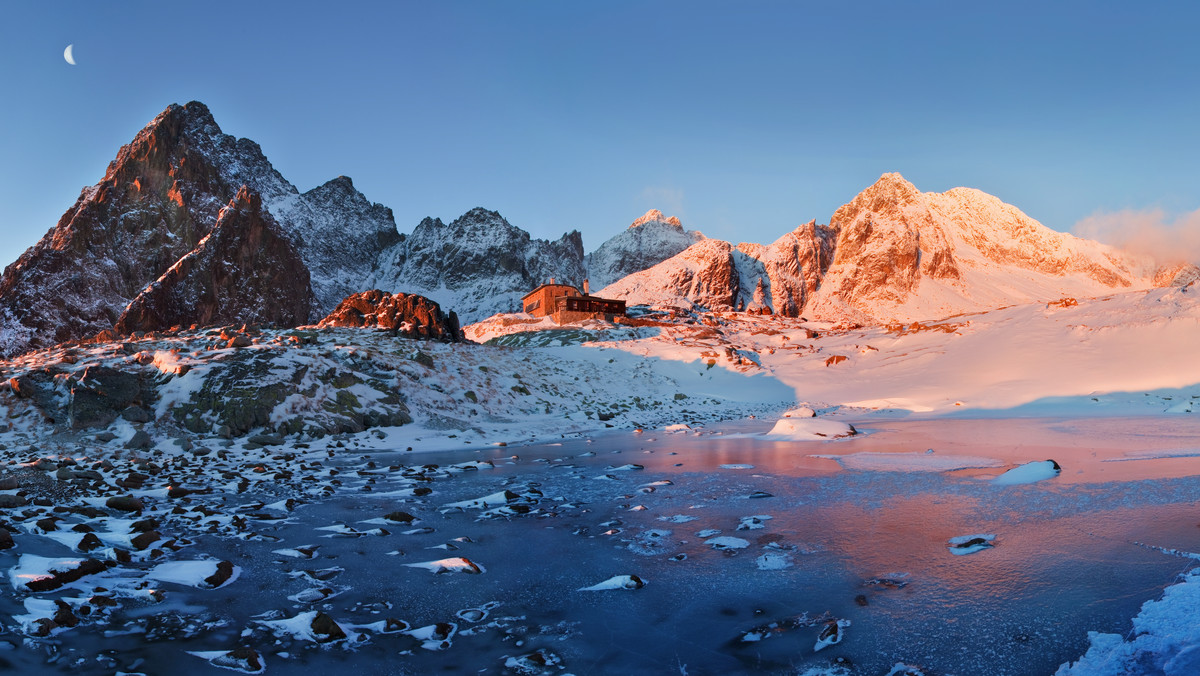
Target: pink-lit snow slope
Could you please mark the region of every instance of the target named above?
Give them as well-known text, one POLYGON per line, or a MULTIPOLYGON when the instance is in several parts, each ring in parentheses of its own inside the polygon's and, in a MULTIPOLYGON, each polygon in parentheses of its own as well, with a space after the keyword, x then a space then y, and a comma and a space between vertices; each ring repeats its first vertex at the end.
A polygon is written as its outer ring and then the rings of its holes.
MULTIPOLYGON (((794 389, 796 401, 816 405, 898 410, 931 415, 1021 409, 1020 415, 1054 415, 1189 412, 1200 405, 1200 335, 1200 284, 1125 293, 1096 298, 1021 305, 920 323, 844 330, 814 322, 731 313, 717 315, 722 325, 715 327, 669 326, 650 336, 585 346, 610 345, 658 360, 692 362, 702 369, 715 353, 718 366, 769 376, 794 389)), ((759 388, 761 378, 746 378, 745 388, 759 388)))

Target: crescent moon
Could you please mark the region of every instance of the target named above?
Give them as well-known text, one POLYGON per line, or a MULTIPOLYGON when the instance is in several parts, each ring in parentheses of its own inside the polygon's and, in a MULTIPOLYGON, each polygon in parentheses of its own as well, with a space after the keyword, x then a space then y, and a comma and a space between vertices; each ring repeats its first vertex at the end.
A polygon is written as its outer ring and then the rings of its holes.
POLYGON ((71 65, 76 65, 72 52, 73 52, 73 44, 69 44, 65 49, 63 55, 66 62, 71 65))

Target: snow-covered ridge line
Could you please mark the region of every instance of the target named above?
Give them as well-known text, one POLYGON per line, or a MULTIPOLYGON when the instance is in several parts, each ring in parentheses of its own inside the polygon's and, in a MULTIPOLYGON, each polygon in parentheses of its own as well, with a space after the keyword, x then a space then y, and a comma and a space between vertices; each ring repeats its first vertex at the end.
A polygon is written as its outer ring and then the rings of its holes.
POLYGON ((996 197, 971 188, 958 188, 942 193, 923 193, 897 173, 888 173, 834 213, 826 226, 811 221, 769 245, 702 240, 660 263, 612 281, 600 294, 627 300, 630 304, 666 304, 689 308, 762 312, 827 321, 867 324, 922 320, 1013 305, 1185 284, 1200 278, 1200 269, 1193 265, 1158 266, 1153 260, 1049 229, 996 197))

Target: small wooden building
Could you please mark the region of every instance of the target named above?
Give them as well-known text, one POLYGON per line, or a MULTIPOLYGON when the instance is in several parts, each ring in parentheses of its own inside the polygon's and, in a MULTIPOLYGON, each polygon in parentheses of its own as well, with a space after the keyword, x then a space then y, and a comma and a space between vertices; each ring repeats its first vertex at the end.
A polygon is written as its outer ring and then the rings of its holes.
POLYGON ((572 285, 562 284, 556 284, 552 278, 550 283, 541 285, 524 296, 522 300, 523 312, 539 317, 552 315, 555 309, 555 302, 556 298, 577 297, 582 295, 578 289, 572 285))
POLYGON ((543 284, 524 296, 522 300, 522 307, 524 312, 536 317, 550 316, 557 324, 562 324, 589 319, 603 319, 609 321, 615 321, 617 317, 624 317, 626 312, 626 301, 596 297, 588 294, 588 281, 584 280, 584 289, 582 293, 574 285, 557 284, 552 277, 549 284, 543 284))

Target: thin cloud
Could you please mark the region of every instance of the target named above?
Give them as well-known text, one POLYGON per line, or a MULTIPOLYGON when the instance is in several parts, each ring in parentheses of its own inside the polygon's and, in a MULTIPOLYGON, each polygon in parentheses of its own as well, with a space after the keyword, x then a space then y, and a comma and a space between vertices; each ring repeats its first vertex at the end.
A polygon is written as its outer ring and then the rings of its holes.
POLYGON ((1113 212, 1098 212, 1076 223, 1072 230, 1075 235, 1113 245, 1134 254, 1150 256, 1161 264, 1200 263, 1200 209, 1172 218, 1158 208, 1144 210, 1124 210, 1113 212))
POLYGON ((683 221, 686 217, 684 206, 684 191, 680 189, 654 186, 643 188, 640 197, 646 209, 657 208, 667 216, 677 216, 683 221))

